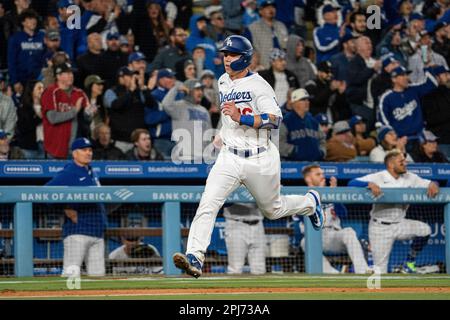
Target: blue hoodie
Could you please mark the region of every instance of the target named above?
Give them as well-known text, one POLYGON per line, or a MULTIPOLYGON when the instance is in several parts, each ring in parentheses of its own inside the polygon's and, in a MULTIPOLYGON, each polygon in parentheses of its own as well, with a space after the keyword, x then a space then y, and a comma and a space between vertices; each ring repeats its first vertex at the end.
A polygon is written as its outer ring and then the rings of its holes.
POLYGON ((19 82, 23 84, 32 79, 37 79, 43 66, 45 49, 44 40, 45 33, 41 31, 35 32, 33 37, 22 31, 18 31, 8 40, 8 66, 10 79, 10 83, 15 84, 19 82))
POLYGON ((317 50, 316 61, 316 65, 323 61, 329 60, 331 57, 339 52, 340 36, 339 31, 340 33, 339 26, 326 23, 321 27, 316 27, 314 30, 313 35, 314 45, 317 50))
POLYGON ((204 48, 206 57, 205 58, 204 69, 207 69, 215 71, 217 67, 214 63, 214 58, 218 57, 217 53, 217 49, 214 40, 206 36, 201 34, 199 29, 197 27, 197 20, 202 16, 198 15, 193 15, 190 20, 190 29, 191 33, 186 41, 186 48, 191 55, 197 45, 201 44, 204 48))
POLYGON ((83 24, 81 29, 69 29, 66 22, 62 21, 60 17, 58 16, 60 34, 61 40, 61 44, 60 46, 62 50, 68 54, 71 62, 75 65, 77 57, 83 53, 87 52, 87 36, 83 24))
MULTIPOLYGON (((76 224, 66 217, 63 227, 63 238, 72 235, 85 235, 99 238, 103 238, 104 232, 106 228, 106 212, 104 204, 88 203, 72 203, 67 206, 77 212, 78 220, 76 224)), ((100 185, 97 177, 91 167, 88 168, 79 166, 73 162, 71 162, 64 167, 63 171, 59 172, 56 176, 47 183, 46 186, 83 186, 87 187, 100 185)))

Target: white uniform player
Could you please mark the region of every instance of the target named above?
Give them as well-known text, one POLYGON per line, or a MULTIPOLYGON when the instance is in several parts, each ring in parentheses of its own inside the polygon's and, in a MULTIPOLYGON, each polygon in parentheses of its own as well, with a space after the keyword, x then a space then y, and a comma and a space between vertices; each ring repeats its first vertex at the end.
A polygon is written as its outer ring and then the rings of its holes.
POLYGON ((255 203, 236 203, 229 207, 224 208, 224 216, 226 220, 225 229, 225 240, 227 249, 228 261, 228 273, 233 274, 242 274, 245 260, 247 256, 251 274, 264 274, 266 271, 265 254, 266 242, 263 221, 263 216, 255 203))
MULTIPOLYGON (((405 218, 407 210, 409 206, 407 203, 399 204, 377 204, 373 205, 370 214, 371 218, 369 224, 369 240, 373 256, 374 266, 380 268, 381 273, 387 273, 389 258, 393 245, 396 240, 407 240, 414 239, 411 250, 403 267, 403 271, 410 272, 415 272, 415 259, 417 255, 427 243, 428 238, 431 233, 431 229, 429 225, 423 222, 405 218)), ((381 196, 381 188, 428 188, 427 193, 429 197, 434 197, 439 191, 438 185, 430 180, 421 178, 417 175, 406 170, 406 161, 403 153, 397 150, 388 153, 385 158, 386 170, 358 178, 349 182, 349 186, 365 186, 370 188, 375 197, 381 196)))
MULTIPOLYGON (((325 222, 322 233, 322 248, 324 253, 335 254, 347 252, 354 266, 355 273, 360 274, 368 273, 369 268, 365 258, 363 249, 354 229, 350 227, 342 228, 340 219, 335 209, 340 209, 334 204, 323 204, 322 207, 325 214, 325 222)), ((319 165, 314 164, 309 166, 304 167, 302 171, 305 182, 308 186, 323 187, 327 185, 323 171, 319 165)), ((327 258, 323 255, 323 273, 340 273, 330 263, 327 258)), ((337 181, 333 176, 330 180, 330 187, 337 187, 337 181)), ((303 238, 300 244, 303 250, 305 250, 305 242, 303 238)))
POLYGON ((234 35, 226 39, 221 50, 224 54, 224 62, 226 73, 219 78, 220 100, 223 116, 221 134, 223 146, 208 177, 203 195, 192 223, 188 239, 186 254, 178 253, 174 254, 173 259, 176 266, 192 276, 199 277, 218 211, 231 193, 241 185, 245 186, 252 195, 263 215, 270 219, 276 219, 297 214, 309 216, 314 228, 319 229, 323 227, 323 214, 320 204, 320 195, 311 189, 305 196, 296 195, 280 196, 280 157, 278 149, 269 138, 271 129, 277 129, 282 116, 272 87, 259 75, 251 73, 248 69, 253 51, 252 45, 245 37, 234 35))

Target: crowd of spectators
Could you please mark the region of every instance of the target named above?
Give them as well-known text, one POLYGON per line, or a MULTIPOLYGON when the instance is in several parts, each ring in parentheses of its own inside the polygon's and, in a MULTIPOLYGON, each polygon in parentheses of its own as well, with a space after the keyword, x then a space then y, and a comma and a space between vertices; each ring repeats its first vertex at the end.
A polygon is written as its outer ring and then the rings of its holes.
POLYGON ((204 132, 212 128, 220 128, 220 104, 217 80, 224 70, 220 47, 227 36, 239 33, 249 38, 255 49, 250 69, 260 74, 273 88, 284 117, 280 132, 280 151, 282 159, 296 161, 381 161, 389 150, 396 148, 404 151, 411 162, 447 162, 450 154, 450 75, 448 67, 450 55, 450 0, 409 0, 225 0, 0 0, 0 159, 66 159, 70 157, 69 146, 78 136, 92 139, 95 160, 202 160, 207 141, 186 146, 187 142, 175 144, 177 129, 185 129, 193 135, 198 127, 204 132), (375 17, 381 27, 374 29, 372 16, 365 11, 369 5, 378 5, 380 15, 375 17), (80 17, 68 8, 78 5, 80 17))

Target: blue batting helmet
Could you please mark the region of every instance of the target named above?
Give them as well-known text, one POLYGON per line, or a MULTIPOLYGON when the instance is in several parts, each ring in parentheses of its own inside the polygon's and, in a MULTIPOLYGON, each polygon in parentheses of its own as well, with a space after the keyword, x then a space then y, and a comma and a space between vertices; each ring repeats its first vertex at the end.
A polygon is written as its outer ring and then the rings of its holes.
POLYGON ((220 49, 221 52, 231 52, 240 54, 242 56, 237 60, 230 64, 231 69, 235 71, 239 71, 244 69, 250 65, 253 53, 253 49, 252 45, 248 39, 242 36, 238 35, 231 35, 224 40, 223 45, 220 49))

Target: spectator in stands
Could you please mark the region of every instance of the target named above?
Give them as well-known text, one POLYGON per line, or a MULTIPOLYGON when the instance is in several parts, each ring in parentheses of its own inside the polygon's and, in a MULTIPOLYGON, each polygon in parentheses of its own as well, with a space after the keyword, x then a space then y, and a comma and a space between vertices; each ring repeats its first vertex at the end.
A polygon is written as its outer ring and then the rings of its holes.
POLYGON ((42 112, 41 101, 41 97, 45 87, 41 81, 33 80, 26 84, 22 100, 22 102, 17 109, 17 118, 16 139, 18 147, 22 150, 25 158, 31 160, 44 159, 43 138, 42 112))
POLYGON ((351 61, 348 66, 347 79, 348 80, 346 93, 348 102, 350 103, 350 107, 354 115, 359 115, 366 119, 368 128, 370 130, 374 127, 375 121, 375 108, 373 104, 373 99, 370 98, 370 91, 368 91, 368 86, 369 82, 376 72, 380 71, 382 66, 381 61, 372 58, 372 47, 371 40, 367 37, 363 36, 358 38, 356 41, 356 46, 357 54, 351 61))
POLYGON ((139 46, 139 50, 145 55, 148 63, 150 63, 155 57, 159 48, 168 44, 169 40, 169 27, 164 18, 160 4, 155 2, 147 1, 145 13, 140 14, 136 13, 135 19, 132 23, 132 29, 135 36, 136 45, 139 46))
POLYGON ((290 34, 288 38, 287 44, 286 57, 287 64, 286 65, 286 69, 292 72, 296 77, 298 81, 300 88, 305 88, 306 83, 311 80, 314 80, 316 76, 315 67, 311 61, 307 58, 304 55, 305 44, 304 39, 299 36, 294 34, 290 34))
POLYGON ((259 52, 261 59, 261 63, 267 70, 270 66, 270 60, 269 58, 272 48, 285 49, 286 47, 288 36, 288 31, 285 25, 281 22, 275 19, 276 11, 275 0, 260 0, 258 3, 259 12, 261 19, 251 24, 248 28, 246 35, 252 43, 255 51, 259 52))
POLYGON ((401 41, 400 48, 407 63, 410 56, 414 55, 417 51, 419 46, 418 44, 418 40, 420 37, 419 33, 421 28, 420 25, 420 21, 414 20, 407 24, 406 25, 401 41))
POLYGON ((59 28, 61 36, 61 46, 62 50, 68 54, 70 61, 75 62, 78 56, 85 53, 87 50, 87 36, 84 28, 78 29, 71 29, 68 20, 72 13, 68 8, 72 3, 68 0, 59 0, 57 4, 58 12, 58 16, 59 28))
MULTIPOLYGON (((75 203, 65 205, 62 211, 65 213, 65 221, 63 225, 64 252, 63 261, 63 276, 79 276, 83 261, 85 262, 88 276, 105 276, 105 263, 104 254, 105 250, 104 239, 104 232, 107 225, 105 205, 98 203, 75 203)), ((65 166, 63 170, 57 173, 58 174, 45 185, 47 186, 72 186, 85 187, 100 186, 99 180, 91 166, 93 152, 91 142, 85 138, 79 138, 74 140, 71 146, 73 161, 65 166)))
POLYGON ((90 33, 87 39, 88 43, 88 51, 85 53, 77 57, 77 65, 78 69, 77 74, 77 83, 81 86, 85 80, 88 75, 94 74, 102 76, 105 69, 112 67, 105 65, 103 58, 102 41, 100 34, 96 33, 90 33))
POLYGON ((136 129, 131 133, 131 137, 130 139, 135 146, 126 153, 126 159, 134 161, 159 161, 163 160, 163 156, 156 148, 152 146, 152 142, 151 140, 149 131, 145 129, 136 129))
MULTIPOLYGON (((239 1, 244 9, 244 13, 243 16, 241 9, 239 14, 242 15, 242 20, 242 26, 244 29, 249 27, 252 23, 258 21, 260 18, 258 11, 257 5, 257 1, 255 0, 244 0, 243 2, 239 1)), ((240 33, 240 31, 234 31, 236 32, 231 31, 234 33, 240 33)), ((225 12, 224 10, 224 14, 225 16, 225 12)), ((237 10, 236 7, 235 10, 237 10)), ((224 8, 225 10, 225 5, 224 8)))
POLYGON ((101 55, 103 69, 105 69, 101 71, 105 81, 105 88, 107 89, 114 85, 117 71, 120 67, 127 65, 128 59, 128 54, 121 51, 119 39, 120 37, 119 33, 109 33, 107 36, 107 50, 101 55))
POLYGON ((242 274, 246 259, 250 268, 250 273, 258 275, 266 273, 265 234, 263 222, 264 217, 255 203, 235 203, 224 208, 225 228, 225 240, 227 252, 228 267, 227 274, 242 274))
POLYGON ((354 137, 352 133, 351 134, 351 129, 347 121, 339 121, 335 123, 334 122, 332 136, 327 142, 326 147, 326 161, 343 162, 348 161, 354 159, 357 155, 357 151, 354 145, 354 137))
POLYGON ((14 146, 10 146, 10 138, 8 137, 8 133, 1 129, 0 130, 0 161, 11 160, 18 160, 25 159, 24 155, 22 151, 19 147, 14 146))
POLYGON ((56 82, 56 80, 54 72, 54 68, 56 65, 60 65, 65 63, 69 63, 70 64, 69 56, 63 51, 58 51, 53 55, 51 59, 47 61, 47 66, 45 67, 41 70, 41 74, 39 78, 42 79, 43 85, 44 83, 44 88, 46 88, 56 82))
POLYGON ((175 84, 176 79, 175 76, 175 72, 168 68, 164 68, 160 70, 158 70, 157 77, 157 86, 153 89, 152 94, 155 99, 159 102, 162 102, 163 99, 167 93, 175 84))
POLYGON ((56 83, 46 88, 43 93, 41 98, 43 122, 44 144, 44 148, 47 159, 66 159, 69 155, 69 147, 76 137, 78 130, 78 113, 82 112, 84 117, 90 118, 92 114, 88 98, 84 92, 73 85, 74 78, 72 68, 70 64, 55 65, 55 71, 56 83))
POLYGON ((447 65, 450 65, 450 25, 444 21, 437 23, 434 28, 434 35, 432 47, 433 51, 441 55, 446 59, 447 65))
POLYGON ((228 31, 225 27, 225 22, 221 6, 217 6, 214 10, 210 12, 208 18, 210 23, 207 27, 207 36, 215 41, 216 48, 222 47, 223 42, 226 38, 234 33, 228 31))
POLYGON ((13 137, 15 132, 15 130, 17 119, 17 112, 13 102, 12 98, 5 94, 0 91, 0 129, 7 133, 10 137, 10 141, 13 137))
POLYGON ((4 34, 6 39, 10 38, 13 34, 20 31, 22 27, 20 16, 23 12, 30 8, 31 0, 14 0, 13 7, 12 9, 4 14, 2 23, 4 24, 3 28, 4 34))
POLYGON ((399 138, 392 127, 388 126, 381 126, 377 131, 377 139, 379 144, 370 152, 369 158, 371 162, 383 162, 385 157, 388 152, 394 149, 400 150, 400 151, 405 153, 407 162, 414 162, 411 156, 406 153, 406 148, 407 138, 406 136, 399 138))
POLYGON ((328 140, 329 136, 331 133, 331 125, 329 120, 326 114, 322 113, 320 113, 316 115, 315 118, 319 124, 322 131, 327 140, 328 140))
POLYGON ((205 50, 205 68, 215 71, 218 65, 222 64, 221 60, 218 56, 217 49, 214 40, 207 36, 207 25, 208 19, 204 16, 195 15, 191 17, 190 24, 190 34, 186 41, 186 47, 189 53, 192 54, 194 50, 200 43, 205 50))
POLYGON ((165 68, 169 68, 175 70, 176 64, 189 58, 190 58, 190 54, 186 51, 186 42, 187 34, 184 28, 176 27, 170 30, 170 45, 166 46, 160 50, 153 61, 150 70, 157 70, 165 68))
POLYGON ((128 68, 136 72, 137 79, 138 83, 138 87, 142 89, 148 89, 153 90, 156 85, 156 71, 151 74, 147 73, 147 63, 145 55, 138 51, 129 55, 128 60, 128 68))
POLYGON ((376 56, 380 57, 388 53, 392 53, 395 60, 399 62, 402 66, 407 66, 408 58, 401 49, 402 38, 401 25, 396 25, 389 30, 384 36, 376 48, 376 56))
POLYGON ((337 24, 338 18, 338 13, 337 8, 330 4, 327 4, 322 7, 322 13, 324 21, 324 25, 316 27, 313 32, 314 44, 317 53, 316 62, 318 64, 323 61, 327 61, 335 54, 339 52, 339 43, 341 35, 340 30, 337 24))
POLYGON ((287 93, 290 88, 298 88, 299 84, 296 77, 294 73, 286 69, 286 56, 285 51, 275 48, 270 52, 270 59, 271 67, 267 70, 259 72, 260 76, 264 78, 274 89, 277 101, 279 105, 283 105, 287 99, 287 93))
POLYGON ((424 68, 430 66, 437 66, 441 65, 447 67, 448 67, 447 63, 444 57, 437 53, 432 50, 432 40, 430 34, 426 30, 420 31, 420 38, 419 43, 420 49, 413 55, 408 59, 408 67, 412 72, 410 76, 411 82, 416 83, 422 82, 426 79, 425 75, 424 68))
MULTIPOLYGON (((402 67, 397 67, 391 71, 391 78, 393 85, 393 89, 388 91, 380 97, 380 118, 383 124, 391 126, 395 131, 399 137, 408 136, 407 152, 410 152, 415 143, 417 143, 418 135, 422 132, 424 125, 420 100, 422 97, 436 89, 437 85, 437 81, 430 72, 426 71, 426 82, 418 84, 409 84, 408 71, 402 67)), ((430 71, 434 72, 431 68, 430 71)))
POLYGON ((111 130, 109 126, 104 123, 100 123, 94 128, 93 133, 93 160, 126 160, 125 155, 120 149, 115 146, 115 142, 111 138, 111 130))
POLYGON ((47 29, 45 35, 44 39, 44 43, 46 48, 45 52, 43 55, 43 65, 44 67, 48 66, 48 61, 57 53, 55 52, 61 51, 60 44, 61 46, 61 39, 60 34, 58 29, 47 29))
POLYGON ((132 53, 133 49, 130 45, 129 41, 127 36, 121 35, 119 39, 120 51, 128 57, 129 54, 132 53))
POLYGON ((431 131, 424 130, 419 139, 419 144, 417 148, 413 150, 411 154, 414 162, 419 163, 447 163, 449 162, 446 155, 445 155, 440 151, 438 149, 438 137, 434 135, 431 131))
POLYGON ((177 80, 182 81, 188 80, 191 79, 196 79, 197 73, 197 71, 196 66, 193 60, 189 59, 188 60, 180 61, 184 63, 178 65, 176 70, 176 74, 177 80))
POLYGON ((118 85, 113 87, 105 94, 106 104, 111 106, 110 115, 110 122, 112 137, 116 142, 116 146, 125 153, 133 147, 130 137, 132 132, 136 129, 141 128, 146 128, 145 119, 145 107, 156 107, 157 103, 151 94, 151 90, 145 86, 141 87, 138 79, 139 75, 133 70, 128 67, 122 67, 118 73, 118 85))
POLYGON ((336 80, 345 81, 347 82, 347 73, 349 66, 350 61, 355 57, 356 51, 355 37, 348 31, 341 39, 342 51, 334 55, 329 59, 332 65, 333 75, 336 80))
MULTIPOLYGON (((94 129, 98 124, 103 123, 109 123, 109 117, 106 109, 103 104, 103 100, 104 86, 105 82, 102 78, 97 75, 89 75, 84 82, 84 88, 90 102, 90 112, 92 112, 90 119, 84 119, 85 127, 80 131, 79 129, 79 136, 90 136, 94 129)), ((81 119, 78 120, 81 122, 81 119)))
POLYGON ((221 2, 222 8, 225 24, 226 29, 233 34, 241 34, 243 27, 243 22, 249 22, 249 20, 244 20, 243 15, 243 10, 241 6, 247 7, 246 3, 254 2, 255 3, 254 7, 256 8, 256 0, 245 1, 239 0, 230 0, 221 2))
POLYGON ((209 143, 209 141, 200 141, 194 140, 194 130, 201 128, 202 135, 212 128, 211 121, 208 110, 200 104, 203 97, 203 86, 200 81, 195 79, 187 80, 183 83, 177 82, 175 86, 168 92, 162 102, 162 106, 172 119, 173 139, 181 139, 172 151, 172 161, 199 161, 203 160, 203 153, 205 148, 209 143), (186 96, 181 100, 175 100, 179 91, 183 91, 186 96), (182 136, 183 132, 177 129, 183 129, 189 131, 190 137, 182 136))
POLYGON ((196 73, 193 77, 193 78, 197 78, 197 75, 201 74, 205 67, 206 52, 204 47, 202 44, 198 44, 194 49, 192 53, 192 59, 194 63, 195 67, 196 73))
POLYGON ((427 129, 435 133, 439 136, 439 149, 450 159, 450 110, 448 107, 450 104, 450 69, 440 66, 435 69, 436 77, 439 85, 437 89, 424 97, 422 101, 423 105, 424 120, 425 120, 427 129))
POLYGON ((357 156, 368 156, 373 148, 377 145, 375 139, 368 135, 366 124, 364 120, 361 116, 355 115, 350 119, 349 124, 353 134, 355 138, 355 145, 357 152, 357 156))
POLYGON ((364 12, 362 11, 355 11, 350 14, 349 22, 350 20, 350 31, 353 36, 358 37, 363 36, 367 36, 367 32, 366 17, 364 12))
POLYGON ((326 153, 326 148, 325 135, 321 130, 318 122, 309 112, 309 101, 310 97, 308 93, 305 89, 300 88, 292 92, 291 98, 293 111, 287 113, 283 119, 280 129, 280 155, 288 160, 303 161, 315 161, 324 160, 326 153))
POLYGON ((28 80, 32 80, 37 78, 43 65, 43 56, 45 51, 44 42, 45 32, 37 30, 38 18, 37 13, 32 9, 25 9, 20 16, 20 20, 23 30, 15 33, 8 39, 8 68, 10 80, 9 82, 13 87, 15 92, 19 95, 23 93, 23 87, 28 80))
MULTIPOLYGON (((391 77, 390 73, 396 68, 400 66, 399 61, 395 60, 394 55, 389 52, 384 55, 380 57, 382 64, 382 68, 381 73, 377 74, 373 79, 371 85, 371 93, 375 106, 379 106, 379 100, 383 93, 392 88, 392 84, 391 77)), ((379 117, 378 113, 376 117, 379 117)))
POLYGON ((219 91, 218 86, 218 82, 214 74, 211 70, 205 70, 201 73, 200 80, 204 88, 204 95, 203 99, 208 101, 202 101, 201 105, 206 106, 210 114, 212 125, 213 128, 217 128, 221 116, 220 111, 219 91))

